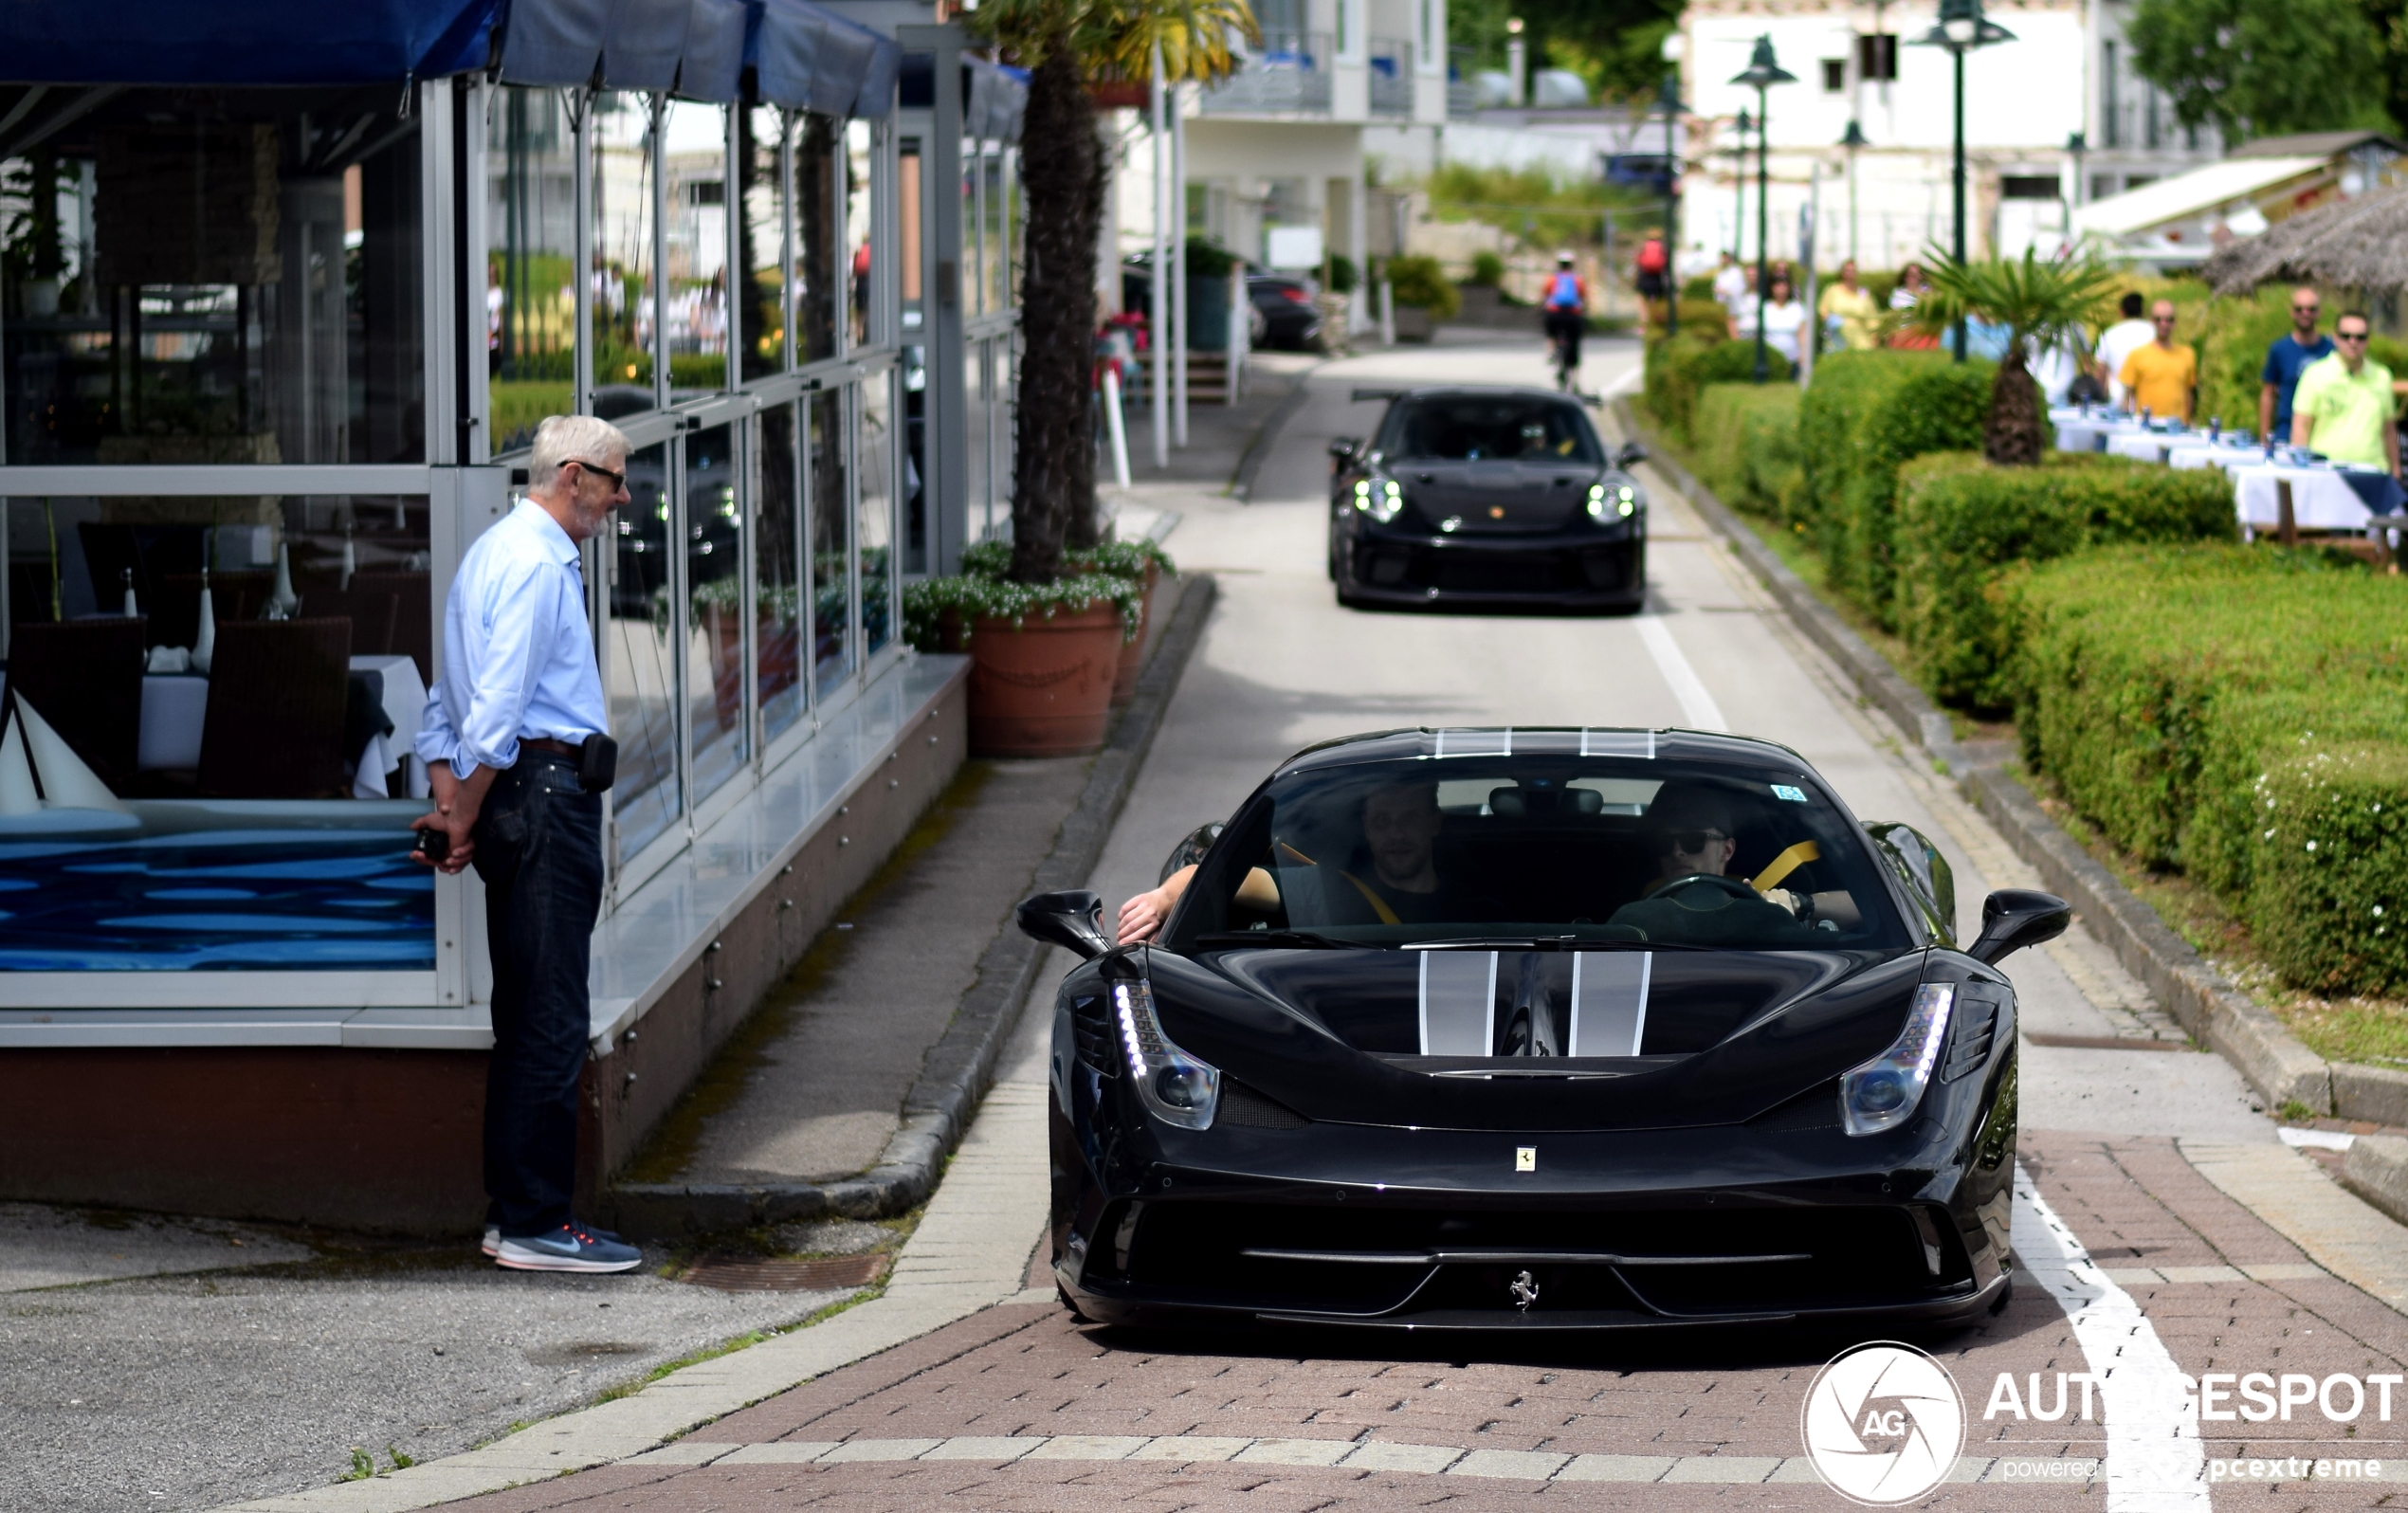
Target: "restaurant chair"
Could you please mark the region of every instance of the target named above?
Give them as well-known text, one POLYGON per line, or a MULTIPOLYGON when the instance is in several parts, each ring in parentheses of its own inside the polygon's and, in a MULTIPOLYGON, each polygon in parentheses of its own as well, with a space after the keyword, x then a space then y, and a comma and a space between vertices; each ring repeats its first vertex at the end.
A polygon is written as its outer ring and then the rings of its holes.
MULTIPOLYGON (((273 588, 272 571, 245 571, 212 573, 209 578, 215 619, 221 627, 228 621, 257 620, 273 588)), ((161 610, 155 611, 155 618, 172 616, 163 644, 191 646, 197 633, 197 609, 201 576, 195 574, 170 574, 162 580, 161 610)), ((313 608, 304 601, 304 611, 313 608)))
MULTIPOLYGON (((354 603, 372 605, 377 595, 392 593, 393 600, 391 634, 374 650, 412 657, 422 683, 431 684, 434 629, 431 617, 430 574, 425 572, 389 571, 365 571, 354 574, 349 592, 354 603)), ((355 647, 362 654, 373 648, 355 647)))
POLYGON ((64 622, 27 622, 14 625, 7 673, 7 688, 32 707, 112 791, 124 794, 133 783, 137 766, 146 628, 144 618, 99 617, 64 622))
POLYGON ((343 751, 352 624, 337 618, 275 622, 221 620, 210 682, 198 775, 201 792, 215 796, 244 798, 319 798, 345 796, 352 785, 343 751))

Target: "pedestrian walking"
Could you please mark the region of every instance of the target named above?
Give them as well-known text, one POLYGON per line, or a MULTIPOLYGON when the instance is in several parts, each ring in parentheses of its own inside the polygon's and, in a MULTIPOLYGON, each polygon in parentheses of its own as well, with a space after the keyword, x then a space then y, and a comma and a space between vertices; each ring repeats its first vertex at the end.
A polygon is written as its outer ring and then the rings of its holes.
POLYGON ((1788 277, 1776 275, 1772 282, 1768 300, 1762 313, 1764 338, 1768 347, 1787 358, 1794 367, 1799 362, 1802 340, 1809 319, 1803 304, 1796 299, 1788 277))
POLYGON ((2125 406, 2131 410, 2190 422, 2195 401, 2198 378, 2197 355, 2189 344, 2175 342, 2176 308, 2170 300, 2160 299, 2150 309, 2153 340, 2132 350, 2116 372, 2125 393, 2125 406))
POLYGON ((1821 290, 1818 301, 1818 314, 1829 347, 1849 350, 1869 350, 1877 346, 1881 309, 1871 293, 1860 284, 1857 264, 1852 259, 1842 262, 1836 282, 1821 290))
MULTIPOLYGON (((1927 288, 1926 277, 1919 263, 1909 261, 1902 267, 1899 280, 1892 291, 1888 301, 1892 314, 1901 316, 1915 309, 1927 288)), ((1890 332, 1887 342, 1891 348, 1905 350, 1937 350, 1941 342, 1936 335, 1916 330, 1902 323, 1890 332)))
POLYGON ((2133 351, 2151 342, 2155 329, 2144 316, 2145 301, 2140 293, 2132 292, 2123 296, 2120 306, 2122 319, 2101 334, 2096 350, 2102 374, 2107 380, 2109 403, 2121 409, 2125 404, 2125 390, 2120 376, 2125 360, 2133 351))
POLYGON ((1751 292, 1753 268, 1741 264, 1731 252, 1722 253, 1721 265, 1714 278, 1711 287, 1714 299, 1724 306, 1735 332, 1741 324, 1741 307, 1744 304, 1752 307, 1751 292))
POLYGON ((2271 443, 2289 440, 2292 429, 2294 393, 2301 375, 2308 367, 2334 355, 2335 341, 2318 330, 2322 301, 2313 287, 2294 288, 2290 297, 2291 330, 2271 342, 2261 375, 2262 383, 2258 408, 2259 434, 2271 443))
POLYGON ((2296 388, 2290 442, 2295 447, 2311 447, 2333 461, 2384 466, 2396 477, 2399 471, 2399 410, 2391 370, 2367 355, 2371 323, 2365 314, 2352 310, 2337 319, 2332 354, 2303 370, 2296 388))
POLYGON ((1635 287, 1640 298, 1649 301, 1668 299, 1667 278, 1669 265, 1669 257, 1664 233, 1651 229, 1641 245, 1634 259, 1635 287))
POLYGON ((641 1264, 640 1251, 574 1217, 578 1085, 588 1049, 590 943, 602 892, 601 799, 616 766, 579 565, 579 546, 604 530, 610 512, 625 502, 629 439, 610 423, 589 416, 549 416, 536 429, 527 495, 467 549, 446 603, 443 673, 429 698, 415 749, 429 770, 435 811, 418 819, 420 859, 450 874, 473 864, 484 884, 493 1038, 484 1098, 483 1175, 489 1200, 485 1249, 505 1268, 577 1272, 622 1272, 641 1264))

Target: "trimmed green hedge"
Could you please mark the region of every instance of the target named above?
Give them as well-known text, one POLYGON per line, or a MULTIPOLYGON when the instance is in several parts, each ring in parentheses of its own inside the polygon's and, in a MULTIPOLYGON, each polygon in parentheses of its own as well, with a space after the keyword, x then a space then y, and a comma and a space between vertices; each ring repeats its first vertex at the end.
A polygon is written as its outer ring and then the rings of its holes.
POLYGON ((1787 521, 1802 500, 1803 486, 1797 444, 1797 418, 1803 393, 1793 384, 1708 384, 1696 406, 1692 451, 1696 473, 1720 499, 1737 508, 1787 521))
MULTIPOLYGON (((1722 339, 1719 334, 1694 336, 1687 325, 1677 337, 1651 339, 1646 350, 1644 396, 1651 413, 1684 446, 1690 444, 1698 399, 1706 386, 1721 383, 1752 383, 1756 350, 1752 342, 1722 339)), ((1789 382, 1792 366, 1779 352, 1768 352, 1768 384, 1789 382)))
POLYGON ((1998 602, 1998 582, 2006 574, 2101 545, 2123 542, 2227 540, 2236 537, 2231 482, 2216 469, 2179 471, 2128 459, 2085 454, 2050 454, 2039 467, 1994 468, 1974 452, 1945 452, 1915 458, 1898 469, 1895 520, 1895 615, 1897 630, 1913 653, 1919 680, 1937 699, 1986 710, 2003 709, 2014 701, 2009 664, 2014 647, 2013 623, 1998 602))
POLYGON ((1893 517, 1898 470, 1906 461, 1928 452, 1975 449, 1980 446, 1995 365, 1984 362, 1953 363, 1943 353, 1882 350, 1835 353, 1818 364, 1800 410, 1798 433, 1808 532, 1828 568, 1830 583, 1870 613, 1886 629, 1895 629, 1893 517))
POLYGON ((2012 583, 2009 598, 2023 633, 2015 671, 2018 733, 2028 758, 2118 845, 2158 866, 2180 867, 2235 910, 2288 981, 2325 993, 2408 991, 2408 957, 2391 925, 2408 902, 2408 850, 2397 829, 2408 792, 2408 580, 2372 574, 2337 554, 2222 546, 2106 548, 2046 565, 2012 583))

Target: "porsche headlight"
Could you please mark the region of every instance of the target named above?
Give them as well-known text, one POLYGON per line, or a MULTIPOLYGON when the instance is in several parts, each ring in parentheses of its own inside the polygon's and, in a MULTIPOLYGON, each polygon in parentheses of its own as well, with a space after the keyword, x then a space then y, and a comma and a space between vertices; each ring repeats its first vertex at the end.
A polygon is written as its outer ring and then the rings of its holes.
POLYGON ((1587 492, 1586 510, 1592 518, 1602 519, 1608 511, 1607 489, 1603 483, 1592 483, 1587 492))
POLYGON ((1840 1082, 1840 1103, 1844 1127, 1852 1137, 1881 1133, 1904 1123, 1917 1109, 1946 1040, 1955 990, 1951 983, 1925 983, 1917 987, 1904 1030, 1888 1050, 1844 1074, 1840 1082))
POLYGON ((1393 520, 1400 514, 1404 504, 1403 491, 1399 483, 1393 479, 1361 483, 1357 486, 1366 492, 1357 500, 1359 508, 1365 508, 1375 520, 1384 524, 1393 520))
POLYGON ((1631 484, 1609 485, 1603 482, 1589 486, 1586 501, 1587 513, 1596 520, 1627 519, 1635 513, 1639 503, 1637 490, 1631 484))
POLYGON ((1624 483, 1615 490, 1615 510, 1619 517, 1630 518, 1637 507, 1638 500, 1637 491, 1633 485, 1624 483))
POLYGON ((1155 1012, 1149 985, 1141 980, 1113 986, 1115 1015, 1134 1083, 1145 1106, 1160 1121, 1181 1128, 1203 1130, 1211 1127, 1216 1108, 1220 1071, 1179 1049, 1163 1032, 1155 1012))

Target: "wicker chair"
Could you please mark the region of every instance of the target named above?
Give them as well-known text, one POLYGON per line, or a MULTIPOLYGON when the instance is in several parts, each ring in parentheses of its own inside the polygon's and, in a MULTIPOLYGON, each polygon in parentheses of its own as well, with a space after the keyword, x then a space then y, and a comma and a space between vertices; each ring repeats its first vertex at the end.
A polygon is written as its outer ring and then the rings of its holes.
POLYGON ((13 629, 8 674, 8 690, 28 703, 113 792, 126 793, 134 781, 137 763, 146 628, 144 619, 114 617, 69 621, 18 623, 13 629))
POLYGON ((218 626, 198 775, 201 791, 214 796, 252 798, 341 797, 351 790, 343 745, 352 626, 347 619, 305 619, 281 622, 222 620, 218 626))

